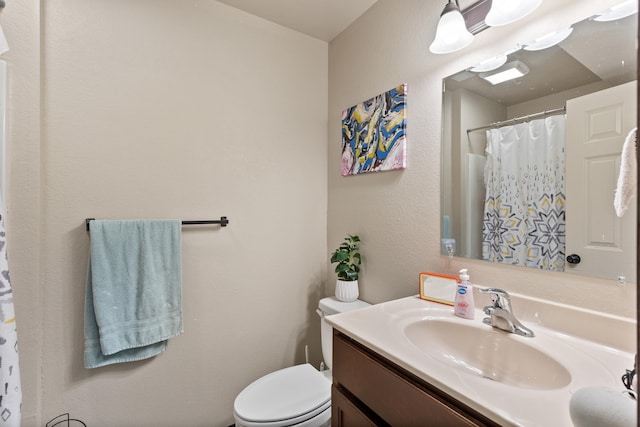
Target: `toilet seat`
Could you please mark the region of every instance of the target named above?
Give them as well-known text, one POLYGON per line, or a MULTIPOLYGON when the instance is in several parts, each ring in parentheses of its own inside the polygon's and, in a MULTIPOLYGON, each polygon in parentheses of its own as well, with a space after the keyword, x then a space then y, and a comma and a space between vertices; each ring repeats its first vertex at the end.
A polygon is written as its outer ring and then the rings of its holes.
POLYGON ((280 370, 266 375, 247 386, 237 397, 234 403, 234 415, 244 426, 281 427, 295 425, 315 417, 327 410, 330 416, 331 394, 331 383, 329 379, 310 364, 302 364, 280 370))

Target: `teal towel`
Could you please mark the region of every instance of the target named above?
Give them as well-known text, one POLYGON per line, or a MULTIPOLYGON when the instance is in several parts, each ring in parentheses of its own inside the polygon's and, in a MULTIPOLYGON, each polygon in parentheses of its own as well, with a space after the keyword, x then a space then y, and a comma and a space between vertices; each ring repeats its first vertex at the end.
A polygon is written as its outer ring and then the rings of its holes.
POLYGON ((90 255, 86 286, 85 315, 85 347, 84 362, 87 369, 118 363, 140 360, 155 356, 166 349, 168 339, 183 332, 181 300, 181 222, 177 220, 124 220, 120 221, 94 220, 90 222, 90 255))

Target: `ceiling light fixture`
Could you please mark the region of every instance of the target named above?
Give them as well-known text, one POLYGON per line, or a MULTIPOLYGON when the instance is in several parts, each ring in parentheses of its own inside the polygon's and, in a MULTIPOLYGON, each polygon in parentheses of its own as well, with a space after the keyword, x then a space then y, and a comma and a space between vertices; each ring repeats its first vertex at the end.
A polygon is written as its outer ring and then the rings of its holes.
POLYGON ((624 18, 638 12, 638 4, 636 0, 628 0, 612 7, 597 15, 594 19, 596 21, 603 22, 612 21, 624 18))
POLYGON ((523 44, 523 49, 529 51, 536 51, 543 50, 558 44, 567 38, 572 33, 573 29, 572 27, 567 28, 550 33, 538 38, 531 42, 523 44))
POLYGON ((478 73, 491 71, 496 69, 500 67, 506 63, 507 59, 507 55, 503 54, 483 61, 477 64, 468 70, 470 71, 478 73))
POLYGON ((487 25, 492 27, 506 25, 516 21, 524 17, 533 11, 541 4, 542 0, 492 0, 492 5, 485 19, 487 25))
POLYGON ((529 68, 525 64, 520 61, 516 60, 505 65, 504 67, 500 68, 495 72, 481 73, 479 76, 493 85, 495 85, 511 80, 525 76, 529 72, 529 68))
POLYGON ((462 15, 458 6, 457 1, 449 0, 440 17, 437 27, 435 39, 431 44, 429 48, 430 52, 437 54, 444 54, 454 52, 462 49, 469 45, 473 40, 473 36, 467 29, 462 15))

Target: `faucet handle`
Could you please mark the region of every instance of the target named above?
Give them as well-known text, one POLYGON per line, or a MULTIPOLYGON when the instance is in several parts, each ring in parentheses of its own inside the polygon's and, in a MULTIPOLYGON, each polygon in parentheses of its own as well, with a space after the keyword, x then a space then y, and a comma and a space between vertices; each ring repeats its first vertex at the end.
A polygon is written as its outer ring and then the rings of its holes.
POLYGON ((480 287, 479 292, 483 293, 487 293, 500 295, 508 298, 509 296, 508 292, 504 290, 497 288, 481 288, 480 287))
POLYGON ((487 315, 492 317, 495 311, 496 307, 492 306, 487 306, 483 308, 483 312, 487 315))
POLYGON ((495 288, 482 288, 478 290, 481 293, 485 293, 490 294, 492 302, 496 308, 502 308, 510 310, 510 298, 509 294, 505 291, 501 289, 495 288))

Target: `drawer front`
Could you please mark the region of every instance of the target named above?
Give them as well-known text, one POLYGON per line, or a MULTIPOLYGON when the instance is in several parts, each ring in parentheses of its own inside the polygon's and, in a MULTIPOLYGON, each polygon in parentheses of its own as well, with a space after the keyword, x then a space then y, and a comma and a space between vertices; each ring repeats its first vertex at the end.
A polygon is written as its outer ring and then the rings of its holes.
POLYGON ((432 385, 418 383, 416 378, 405 376, 401 369, 336 331, 335 330, 333 349, 333 382, 339 387, 343 387, 390 425, 406 427, 415 426, 475 426, 498 425, 477 420, 473 415, 463 413, 464 409, 448 401, 445 395, 435 394, 432 385))
POLYGON ((376 423, 369 419, 369 417, 362 411, 346 396, 337 388, 332 386, 331 427, 376 427, 376 423))

